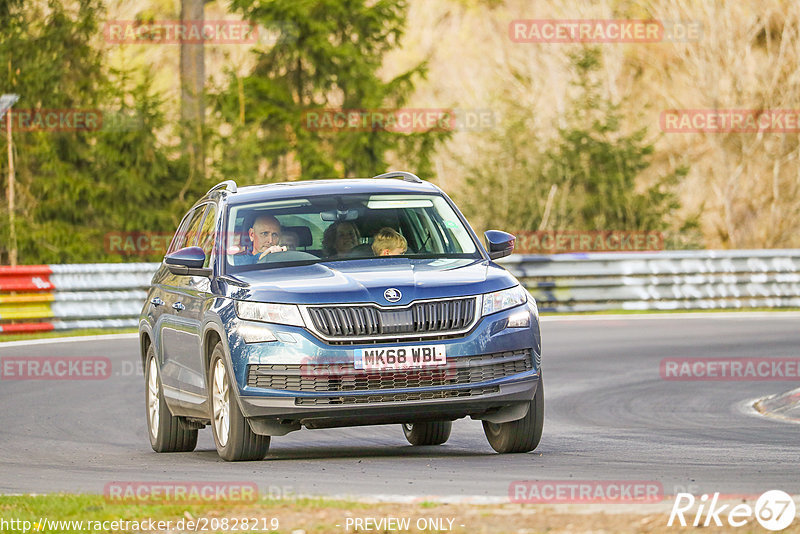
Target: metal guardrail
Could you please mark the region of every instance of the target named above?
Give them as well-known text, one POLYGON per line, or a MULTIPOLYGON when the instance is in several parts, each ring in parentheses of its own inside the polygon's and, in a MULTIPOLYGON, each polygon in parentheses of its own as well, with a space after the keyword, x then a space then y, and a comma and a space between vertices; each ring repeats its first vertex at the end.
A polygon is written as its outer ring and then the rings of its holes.
POLYGON ((158 263, 131 263, 127 264, 88 264, 0 267, 0 334, 84 328, 117 328, 136 327, 147 290, 158 263))
POLYGON ((537 300, 541 311, 570 312, 613 310, 656 310, 800 307, 800 250, 786 250, 667 251, 646 253, 591 253, 544 256, 512 256, 500 262, 519 279, 537 300))
MULTIPOLYGON (((572 312, 614 310, 655 310, 800 307, 800 250, 733 250, 729 251, 670 251, 647 253, 588 253, 545 256, 514 255, 499 261, 517 277, 538 301, 540 310, 547 312, 572 312)), ((135 327, 153 274, 158 267, 158 263, 131 263, 127 264, 89 264, 0 267, 0 333, 26 332, 83 328, 112 328, 135 327)))

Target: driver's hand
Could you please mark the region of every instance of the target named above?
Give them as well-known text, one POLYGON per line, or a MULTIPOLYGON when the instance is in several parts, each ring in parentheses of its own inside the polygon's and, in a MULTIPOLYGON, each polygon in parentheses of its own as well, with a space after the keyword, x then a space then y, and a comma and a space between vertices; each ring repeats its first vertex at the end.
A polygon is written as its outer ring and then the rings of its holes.
POLYGON ((264 258, 267 254, 275 252, 280 252, 287 251, 287 247, 285 246, 273 245, 266 249, 260 254, 259 259, 260 260, 264 258))

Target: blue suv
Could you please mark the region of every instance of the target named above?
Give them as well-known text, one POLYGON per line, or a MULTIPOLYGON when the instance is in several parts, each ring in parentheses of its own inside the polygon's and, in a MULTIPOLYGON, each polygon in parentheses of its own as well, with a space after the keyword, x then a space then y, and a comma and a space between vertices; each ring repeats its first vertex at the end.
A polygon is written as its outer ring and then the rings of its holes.
POLYGON ((150 443, 156 452, 192 451, 196 445, 198 430, 210 424, 219 456, 230 461, 263 459, 272 438, 294 430, 399 423, 411 445, 438 445, 448 440, 453 420, 469 416, 482 422, 487 440, 498 453, 534 451, 541 438, 544 414, 539 317, 535 301, 513 276, 493 260, 512 254, 515 237, 502 231, 486 231, 484 248, 454 203, 440 189, 408 172, 390 172, 373 178, 289 182, 238 188, 232 180, 213 187, 184 217, 154 278, 140 317, 140 336, 150 443))

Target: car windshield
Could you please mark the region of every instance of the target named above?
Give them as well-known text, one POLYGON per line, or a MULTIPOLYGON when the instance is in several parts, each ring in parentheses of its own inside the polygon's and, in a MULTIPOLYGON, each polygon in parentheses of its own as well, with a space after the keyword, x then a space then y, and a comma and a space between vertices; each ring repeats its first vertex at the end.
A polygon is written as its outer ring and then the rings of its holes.
POLYGON ((332 261, 344 261, 370 258, 378 260, 390 258, 481 258, 480 253, 470 233, 445 198, 440 195, 420 194, 345 194, 332 196, 269 201, 231 206, 228 213, 225 249, 226 271, 236 272, 290 265, 332 261))

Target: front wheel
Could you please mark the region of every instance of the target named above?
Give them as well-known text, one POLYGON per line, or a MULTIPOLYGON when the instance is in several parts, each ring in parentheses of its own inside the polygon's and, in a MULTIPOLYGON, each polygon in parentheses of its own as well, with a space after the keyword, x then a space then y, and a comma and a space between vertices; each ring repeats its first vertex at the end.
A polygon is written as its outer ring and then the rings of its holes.
POLYGON ((154 346, 152 344, 148 347, 145 373, 146 379, 145 396, 150 443, 155 452, 189 452, 195 449, 198 437, 198 431, 184 426, 178 417, 172 416, 165 401, 156 358, 154 346))
POLYGON ((221 458, 228 461, 244 461, 261 460, 266 456, 270 443, 270 437, 258 435, 252 432, 249 424, 243 415, 236 400, 232 386, 235 382, 230 379, 225 363, 224 354, 221 343, 217 343, 212 354, 208 375, 208 380, 211 411, 212 431, 218 453, 221 458))
POLYGON ((492 448, 499 453, 518 453, 534 451, 541 440, 544 418, 544 399, 543 382, 540 374, 534 398, 531 400, 527 415, 521 419, 504 423, 494 423, 483 421, 484 432, 492 448))
POLYGON ((403 431, 407 440, 410 444, 415 446, 432 445, 439 445, 445 443, 448 439, 451 433, 452 425, 452 421, 443 421, 441 422, 432 422, 408 424, 403 424, 403 431))

